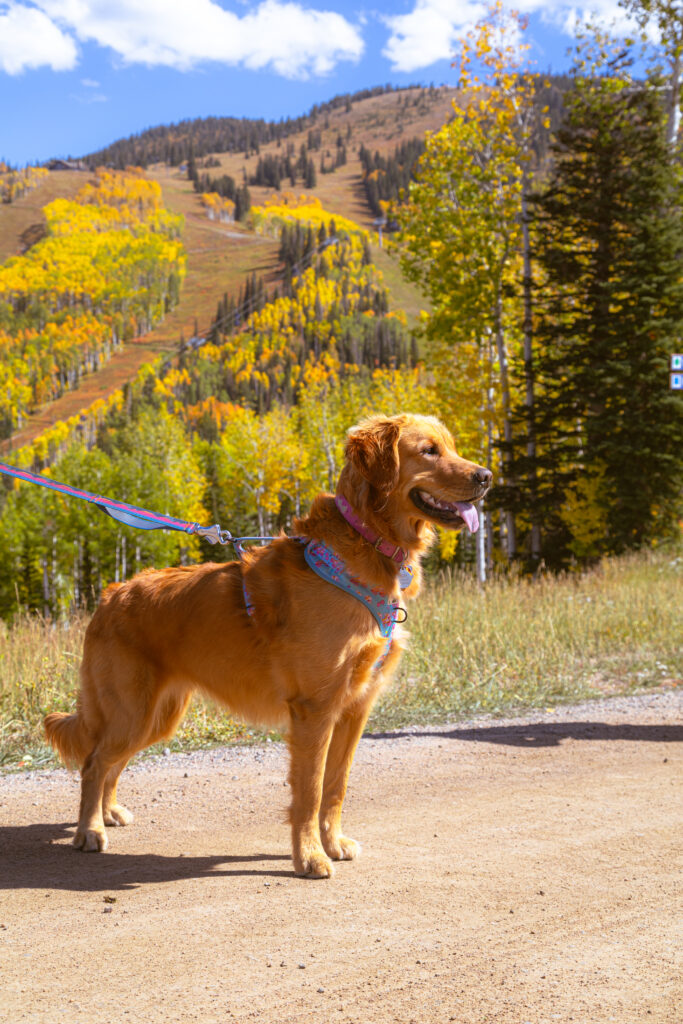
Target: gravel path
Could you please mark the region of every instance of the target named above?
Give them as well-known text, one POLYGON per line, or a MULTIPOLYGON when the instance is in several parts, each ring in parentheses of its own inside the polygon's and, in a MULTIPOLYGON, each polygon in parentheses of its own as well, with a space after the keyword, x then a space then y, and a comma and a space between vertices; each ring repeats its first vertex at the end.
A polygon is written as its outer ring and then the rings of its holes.
POLYGON ((137 816, 132 827, 109 830, 110 850, 103 855, 83 855, 70 848, 78 802, 78 778, 64 770, 0 776, 0 1022, 189 1022, 240 1021, 285 1024, 394 1022, 424 1024, 549 1024, 553 1022, 679 1024, 683 1020, 680 948, 683 692, 667 690, 501 719, 477 719, 441 727, 414 728, 363 738, 354 766, 345 814, 347 831, 365 846, 359 862, 339 864, 334 880, 312 882, 292 874, 287 824, 286 750, 278 744, 171 755, 140 762, 124 774, 119 795, 137 816))

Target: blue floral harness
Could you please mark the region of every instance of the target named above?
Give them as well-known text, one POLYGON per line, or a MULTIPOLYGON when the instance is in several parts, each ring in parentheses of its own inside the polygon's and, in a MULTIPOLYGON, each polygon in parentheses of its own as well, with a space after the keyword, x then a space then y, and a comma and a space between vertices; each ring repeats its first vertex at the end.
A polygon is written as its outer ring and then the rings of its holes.
MULTIPOLYGON (((391 648, 393 632, 396 624, 404 622, 407 616, 404 608, 396 601, 390 600, 386 594, 377 589, 369 587, 351 575, 341 557, 332 549, 320 541, 301 537, 296 539, 305 544, 304 557, 307 564, 318 576, 354 597, 370 611, 377 623, 382 637, 386 639, 386 648, 373 667, 374 673, 381 668, 391 648), (403 617, 399 618, 399 613, 403 613, 403 617)), ((404 562, 399 573, 399 580, 402 591, 408 588, 412 582, 413 570, 411 566, 404 562)), ((254 608, 243 579, 243 590, 247 614, 254 615, 254 608)))

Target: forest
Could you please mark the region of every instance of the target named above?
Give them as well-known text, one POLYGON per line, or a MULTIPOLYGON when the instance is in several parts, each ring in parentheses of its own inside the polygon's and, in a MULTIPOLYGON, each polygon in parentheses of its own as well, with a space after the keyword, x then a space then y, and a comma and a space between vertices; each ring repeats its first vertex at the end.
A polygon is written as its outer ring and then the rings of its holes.
MULTIPOLYGON (((286 528, 317 490, 335 488, 346 430, 365 413, 430 409, 455 426, 460 451, 493 467, 496 483, 482 510, 477 541, 444 534, 430 564, 432 570, 449 562, 472 566, 482 581, 495 572, 537 573, 580 569, 604 557, 680 539, 682 418, 679 397, 668 390, 668 360, 683 336, 683 178, 677 83, 668 64, 656 61, 645 78, 634 74, 634 53, 595 33, 580 43, 573 72, 559 91, 543 86, 524 66, 516 32, 510 44, 496 7, 459 50, 459 100, 443 127, 382 154, 361 150, 362 174, 377 187, 377 207, 396 223, 391 257, 426 298, 416 327, 393 304, 375 260, 378 240, 349 219, 325 209, 311 188, 299 193, 320 139, 307 121, 305 143, 258 162, 256 174, 287 188, 240 213, 244 229, 278 240, 280 275, 275 286, 252 274, 235 295, 225 292, 207 334, 180 345, 176 356, 145 367, 127 385, 13 454, 13 461, 77 486, 201 524, 217 522, 236 533, 267 534, 286 528)), ((48 236, 25 255, 0 266, 2 341, 25 391, 8 398, 7 429, 48 389, 69 386, 70 362, 106 357, 106 347, 162 315, 177 294, 184 266, 178 222, 162 209, 155 185, 140 171, 101 171, 75 204, 60 200, 47 210, 48 236)), ((146 565, 229 557, 185 536, 132 532, 64 499, 6 482, 0 498, 0 616, 27 609, 54 616, 93 606, 106 582, 125 578, 146 565)), ((235 218, 235 181, 198 173, 199 137, 185 153, 199 200, 215 220, 235 218)))
MULTIPOLYGON (((268 534, 286 526, 319 490, 332 488, 341 465, 345 427, 378 407, 398 411, 410 403, 425 406, 432 398, 418 361, 416 345, 400 312, 390 310, 380 274, 371 261, 367 234, 350 221, 328 214, 314 197, 285 194, 251 212, 253 230, 278 236, 286 270, 281 290, 267 299, 256 281, 246 281, 243 294, 223 300, 206 340, 198 347, 182 346, 177 359, 145 367, 127 387, 42 434, 35 444, 13 453, 12 463, 49 472, 54 478, 201 523, 219 521, 238 534, 268 534)), ((59 616, 78 606, 92 607, 107 581, 123 579, 148 563, 231 557, 232 551, 213 550, 186 536, 159 533, 132 535, 130 530, 102 517, 93 518, 91 508, 50 493, 37 495, 28 487, 5 488, 0 528, 0 612, 4 617, 21 608, 59 616)))
POLYGON ((22 423, 25 416, 45 402, 77 386, 82 374, 96 370, 122 343, 147 330, 176 303, 185 269, 185 258, 180 237, 183 223, 163 209, 159 185, 145 178, 140 171, 114 172, 101 170, 95 180, 82 188, 75 201, 56 199, 43 210, 48 233, 24 255, 13 257, 0 266, 0 438, 9 437, 22 423))
POLYGON ((356 103, 374 96, 414 89, 416 86, 406 86, 403 90, 387 85, 336 96, 326 103, 314 105, 307 114, 278 121, 230 117, 211 117, 181 121, 174 125, 153 128, 134 136, 120 140, 105 148, 89 155, 85 159, 92 168, 105 165, 120 169, 134 165, 142 167, 161 162, 174 166, 187 162, 192 153, 196 159, 209 154, 231 152, 258 153, 260 146, 275 142, 279 145, 289 137, 311 128, 333 111, 341 108, 348 110, 356 103))
MULTIPOLYGON (((537 149, 538 88, 525 63, 523 19, 510 34, 508 16, 498 4, 461 45, 457 64, 462 101, 447 124, 428 137, 405 203, 394 208, 399 227, 398 250, 405 274, 423 287, 432 304, 424 322, 426 360, 435 373, 446 419, 466 419, 497 469, 497 487, 488 500, 477 570, 484 579, 497 555, 530 571, 583 565, 604 556, 680 538, 682 420, 679 396, 668 389, 668 364, 683 335, 683 172, 680 125, 682 24, 664 5, 655 5, 663 44, 646 50, 647 75, 635 71, 641 44, 626 45, 595 29, 579 40, 559 125, 551 132, 550 110, 541 110, 550 137, 546 156, 537 149)), ((652 12, 635 2, 645 25, 652 12)))
POLYGON ((36 186, 49 173, 45 168, 28 166, 20 169, 14 169, 0 160, 0 202, 9 204, 36 186))

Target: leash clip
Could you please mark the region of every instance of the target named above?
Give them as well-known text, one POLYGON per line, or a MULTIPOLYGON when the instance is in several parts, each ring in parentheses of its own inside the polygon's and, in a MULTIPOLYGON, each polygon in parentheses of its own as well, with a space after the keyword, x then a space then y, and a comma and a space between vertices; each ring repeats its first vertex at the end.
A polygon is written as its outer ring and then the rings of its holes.
POLYGON ((211 544, 220 544, 225 545, 232 542, 233 538, 229 530, 222 530, 218 524, 207 527, 202 527, 195 523, 188 532, 203 538, 211 544))
POLYGON ((393 620, 394 624, 402 624, 406 621, 408 617, 407 611, 403 606, 398 606, 395 610, 396 613, 401 612, 403 613, 403 618, 394 618, 393 620))

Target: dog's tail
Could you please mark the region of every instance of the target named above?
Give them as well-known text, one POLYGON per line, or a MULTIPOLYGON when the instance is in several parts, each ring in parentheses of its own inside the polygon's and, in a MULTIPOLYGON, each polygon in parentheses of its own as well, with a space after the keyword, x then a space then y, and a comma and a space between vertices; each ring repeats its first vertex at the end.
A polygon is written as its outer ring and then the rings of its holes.
POLYGON ((53 712, 44 719, 44 730, 47 739, 67 766, 72 767, 81 767, 92 748, 93 744, 80 713, 72 714, 67 714, 63 712, 53 712))

